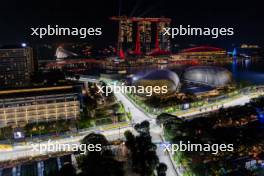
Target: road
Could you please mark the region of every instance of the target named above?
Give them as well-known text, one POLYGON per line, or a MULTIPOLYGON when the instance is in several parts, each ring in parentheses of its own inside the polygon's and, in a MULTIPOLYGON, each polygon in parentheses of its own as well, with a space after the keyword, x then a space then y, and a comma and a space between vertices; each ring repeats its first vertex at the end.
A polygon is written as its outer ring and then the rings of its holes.
MULTIPOLYGON (((34 149, 36 145, 39 146, 39 144, 48 146, 47 145, 49 144, 48 141, 41 141, 43 142, 35 143, 29 143, 21 145, 15 146, 14 146, 12 150, 4 150, 0 151, 0 162, 3 161, 7 161, 20 159, 28 157, 33 157, 50 154, 54 153, 51 151, 42 152, 35 150, 34 149)), ((106 136, 106 138, 110 141, 116 140, 124 137, 123 134, 126 130, 130 130, 133 128, 129 127, 125 127, 121 129, 113 129, 101 132, 100 133, 106 136)), ((78 136, 76 136, 68 138, 58 139, 52 140, 53 143, 58 144, 79 144, 81 139, 93 131, 84 131, 78 136)))
MULTIPOLYGON (((153 117, 151 114, 147 114, 138 106, 133 103, 128 97, 121 93, 115 93, 115 94, 118 100, 122 102, 126 110, 126 111, 131 112, 133 123, 139 123, 145 120, 149 121, 151 126, 150 130, 153 142, 158 143, 162 142, 161 136, 162 132, 162 129, 161 129, 157 126, 153 117)), ((168 166, 167 175, 172 176, 182 175, 182 169, 179 169, 179 167, 175 166, 169 155, 164 153, 160 147, 158 147, 157 150, 157 154, 161 162, 165 163, 168 166)), ((249 102, 251 98, 259 96, 260 95, 244 95, 242 96, 237 98, 223 103, 223 107, 229 107, 239 105, 243 105, 249 102)), ((202 112, 199 108, 198 108, 194 110, 188 111, 179 115, 182 116, 192 118, 192 116, 202 113, 208 112, 216 110, 220 108, 220 106, 214 106, 216 107, 204 109, 202 112)))
MULTIPOLYGON (((130 101, 124 94, 116 92, 115 94, 118 100, 122 102, 126 110, 127 111, 131 112, 133 123, 139 123, 145 120, 148 120, 150 123, 150 132, 152 137, 152 141, 155 143, 161 143, 162 141, 162 139, 160 135, 162 134, 162 129, 158 126, 156 125, 155 120, 152 116, 145 113, 139 108, 130 101)), ((160 161, 166 164, 168 168, 167 173, 168 176, 177 176, 179 175, 174 167, 174 165, 171 160, 169 155, 165 154, 158 144, 157 150, 158 151, 156 151, 160 161)))
POLYGON ((242 95, 239 97, 234 98, 219 104, 218 102, 218 106, 214 103, 211 104, 204 107, 195 108, 187 110, 181 111, 182 112, 173 113, 179 117, 183 117, 192 118, 192 116, 194 116, 198 114, 203 113, 215 111, 222 107, 227 108, 227 107, 231 107, 239 105, 243 106, 244 105, 249 102, 253 98, 259 97, 259 96, 264 94, 264 92, 260 92, 258 93, 254 93, 250 95, 242 95))
MULTIPOLYGON (((132 118, 132 123, 139 123, 145 120, 150 121, 150 131, 152 138, 153 143, 162 143, 162 129, 158 126, 156 124, 154 116, 146 113, 123 94, 117 92, 115 93, 117 100, 121 101, 125 108, 126 112, 131 112, 132 118)), ((29 142, 27 144, 16 146, 10 151, 0 151, 0 161, 16 160, 21 158, 37 156, 41 155, 38 151, 33 151, 33 147, 29 142)), ((169 155, 163 152, 161 148, 158 145, 157 150, 157 154, 159 158, 160 162, 164 163, 168 166, 167 175, 170 176, 175 176, 182 175, 175 166, 169 155)), ((123 137, 123 132, 127 130, 132 130, 132 127, 125 127, 121 129, 111 129, 100 132, 107 137, 108 140, 113 140, 118 139, 123 137)), ((92 131, 84 131, 78 136, 68 138, 60 139, 56 139, 56 142, 60 144, 79 144, 79 142, 83 137, 92 131)), ((224 103, 224 107, 226 107, 238 105, 242 105, 248 102, 253 97, 245 95, 224 103)), ((190 117, 197 114, 212 111, 217 109, 212 108, 208 108, 201 112, 198 108, 193 110, 184 112, 181 116, 188 116, 190 117)), ((46 144, 49 142, 47 141, 43 142, 40 144, 46 144)), ((53 153, 41 153, 44 155, 51 154, 53 153)), ((219 108, 218 106, 214 108, 219 108)), ((34 144, 39 144, 38 142, 34 144)))
POLYGON ((176 113, 174 114, 177 115, 179 117, 190 117, 196 115, 200 113, 203 113, 217 110, 222 107, 226 108, 229 107, 240 105, 244 105, 250 101, 251 97, 244 95, 240 97, 239 97, 227 102, 225 102, 218 106, 213 104, 205 106, 206 107, 201 107, 188 110, 176 113))

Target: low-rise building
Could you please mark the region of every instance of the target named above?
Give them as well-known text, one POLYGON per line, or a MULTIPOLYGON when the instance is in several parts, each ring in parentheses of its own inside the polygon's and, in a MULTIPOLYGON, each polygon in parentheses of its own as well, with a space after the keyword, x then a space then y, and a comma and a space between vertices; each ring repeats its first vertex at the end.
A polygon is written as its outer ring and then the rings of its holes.
POLYGON ((23 126, 29 123, 33 123, 53 121, 65 119, 75 119, 79 118, 80 114, 81 99, 80 88, 79 86, 70 86, 66 86, 46 87, 34 88, 11 90, 4 90, 0 91, 0 127, 12 126, 13 127, 23 126))

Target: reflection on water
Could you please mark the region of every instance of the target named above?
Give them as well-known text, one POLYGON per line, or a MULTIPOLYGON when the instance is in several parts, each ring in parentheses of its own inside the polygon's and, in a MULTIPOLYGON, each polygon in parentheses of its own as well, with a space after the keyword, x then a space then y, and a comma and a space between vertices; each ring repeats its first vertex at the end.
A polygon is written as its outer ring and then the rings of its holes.
POLYGON ((224 66, 227 68, 232 72, 233 76, 234 79, 239 82, 246 82, 244 81, 254 84, 264 84, 264 62, 256 62, 249 60, 251 59, 238 60, 235 56, 232 63, 224 66))
MULTIPOLYGON (((250 58, 246 58, 242 60, 239 58, 234 57, 232 62, 228 63, 224 65, 218 65, 227 68, 228 70, 232 72, 234 80, 237 82, 245 82, 253 84, 264 84, 264 58, 263 61, 259 61, 251 60, 250 58)), ((144 73, 148 72, 152 70, 161 69, 169 69, 177 73, 180 78, 181 78, 183 72, 186 68, 191 66, 191 65, 169 64, 163 64, 159 65, 144 65, 136 67, 129 67, 125 68, 127 74, 133 74, 144 73)), ((87 70, 86 74, 96 75, 99 76, 101 72, 102 73, 112 74, 117 74, 117 71, 113 70, 96 69, 87 70)), ((217 66, 217 64, 214 65, 217 66)))
MULTIPOLYGON (((234 56, 233 61, 233 62, 225 64, 226 65, 218 65, 224 67, 231 71, 233 75, 233 79, 237 82, 246 82, 252 84, 264 84, 264 62, 256 61, 251 61, 250 57, 242 60, 235 57, 234 56)), ((137 68, 137 70, 129 70, 133 73, 149 71, 155 69, 162 69, 166 68, 172 70, 178 74, 180 78, 184 70, 185 69, 191 65, 163 65, 163 68, 157 67, 151 68, 147 67, 143 68, 137 68)))

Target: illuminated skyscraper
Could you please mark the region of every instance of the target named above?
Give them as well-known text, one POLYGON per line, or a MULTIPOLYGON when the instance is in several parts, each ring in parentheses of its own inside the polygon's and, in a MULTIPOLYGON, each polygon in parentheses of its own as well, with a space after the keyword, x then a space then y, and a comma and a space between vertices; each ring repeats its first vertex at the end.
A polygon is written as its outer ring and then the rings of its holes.
POLYGON ((158 34, 157 39, 156 48, 159 47, 159 49, 164 50, 170 50, 170 36, 166 35, 163 35, 164 30, 163 29, 168 27, 170 26, 170 22, 164 21, 162 21, 157 23, 157 36, 158 34))
POLYGON ((138 29, 140 38, 140 42, 142 47, 142 50, 145 52, 150 52, 151 48, 151 22, 147 21, 139 21, 138 24, 138 29))
POLYGON ((129 17, 122 16, 120 17, 112 17, 111 19, 119 22, 118 40, 117 49, 119 55, 124 51, 133 50, 132 54, 139 55, 149 53, 154 49, 156 52, 163 51, 170 51, 170 41, 168 36, 163 36, 163 31, 165 27, 169 27, 171 19, 165 18, 149 18, 129 17), (155 28, 153 24, 157 24, 155 28), (155 31, 155 35, 151 34, 155 31), (156 48, 152 48, 153 45, 156 48))
POLYGON ((34 67, 33 52, 32 48, 28 47, 23 47, 19 48, 4 48, 0 49, 0 88, 7 87, 18 87, 28 85, 30 82, 30 78, 34 71, 34 67))

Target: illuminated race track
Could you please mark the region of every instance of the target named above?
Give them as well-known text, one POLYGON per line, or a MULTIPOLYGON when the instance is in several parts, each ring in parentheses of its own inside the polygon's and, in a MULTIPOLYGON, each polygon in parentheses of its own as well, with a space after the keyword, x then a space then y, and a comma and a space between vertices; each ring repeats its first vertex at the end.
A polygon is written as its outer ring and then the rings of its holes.
MULTIPOLYGON (((120 93, 116 93, 115 96, 116 94, 117 99, 121 101, 123 104, 126 110, 127 111, 131 112, 133 123, 139 123, 145 120, 149 121, 150 123, 150 130, 152 138, 152 142, 157 143, 163 143, 161 135, 162 133, 162 129, 158 126, 156 125, 155 120, 151 115, 147 114, 144 112, 128 99, 124 94, 120 93)), ((177 172, 177 167, 176 169, 172 160, 171 160, 169 155, 164 152, 163 151, 160 146, 159 144, 157 147, 157 151, 156 151, 160 161, 166 164, 168 168, 167 173, 167 175, 171 176, 175 176, 179 175, 177 172)))
MULTIPOLYGON (((167 175, 172 176, 182 175, 178 165, 177 167, 169 154, 163 152, 163 149, 158 144, 163 142, 162 133, 162 129, 156 125, 155 120, 155 116, 147 113, 125 95, 121 93, 115 93, 117 100, 121 101, 125 108, 127 112, 131 112, 132 118, 132 124, 139 123, 145 120, 150 122, 150 130, 152 138, 152 141, 158 145, 157 150, 157 154, 159 158, 160 162, 164 163, 168 166, 167 175)), ((41 153, 37 151, 32 152, 33 148, 32 144, 44 144, 49 141, 44 141, 39 143, 32 143, 34 142, 14 146, 11 150, 0 150, 0 161, 16 160, 23 158, 39 156, 44 155, 51 154, 53 153, 41 153)), ((100 130, 100 128, 81 132, 79 135, 66 138, 56 139, 50 139, 57 142, 61 144, 79 144, 80 140, 86 135, 92 132, 100 131, 100 133, 106 136, 108 140, 112 141, 118 139, 123 138, 123 134, 125 130, 130 130, 134 132, 132 126, 124 126, 121 130, 117 128, 111 129, 100 130)), ((248 102, 253 98, 263 94, 263 92, 259 93, 251 94, 240 96, 230 100, 223 103, 223 107, 227 107, 239 105, 243 105, 248 102)), ((194 116, 205 112, 211 113, 209 112, 217 110, 217 108, 207 108, 201 112, 199 109, 197 109, 187 112, 183 110, 180 116, 184 116, 190 118, 196 117, 194 116)), ((90 81, 88 77, 87 80, 81 80, 84 82, 90 81)))
POLYGON ((239 105, 241 106, 247 104, 245 103, 249 103, 252 98, 255 98, 259 96, 264 95, 263 91, 262 93, 247 95, 242 95, 233 99, 230 99, 223 102, 213 103, 202 107, 185 110, 174 113, 174 115, 176 115, 179 117, 185 117, 189 119, 193 118, 195 116, 200 114, 207 113, 219 110, 221 108, 226 108, 239 105))
MULTIPOLYGON (((34 150, 34 146, 32 145, 40 145, 38 144, 44 145, 48 145, 48 141, 42 141, 40 142, 30 142, 22 144, 18 144, 11 149, 5 150, 0 150, 0 162, 4 161, 15 160, 23 158, 31 157, 35 157, 43 155, 52 154, 53 152, 41 152, 34 150)), ((98 132, 96 130, 93 130, 89 131, 85 131, 80 133, 80 135, 66 138, 56 139, 50 139, 51 142, 55 142, 59 144, 79 144, 81 139, 87 135, 92 132, 98 132)), ((109 141, 118 140, 116 139, 124 138, 123 134, 126 130, 130 130, 133 128, 129 127, 125 127, 121 129, 112 129, 110 130, 100 131, 100 133, 106 136, 109 141)))

